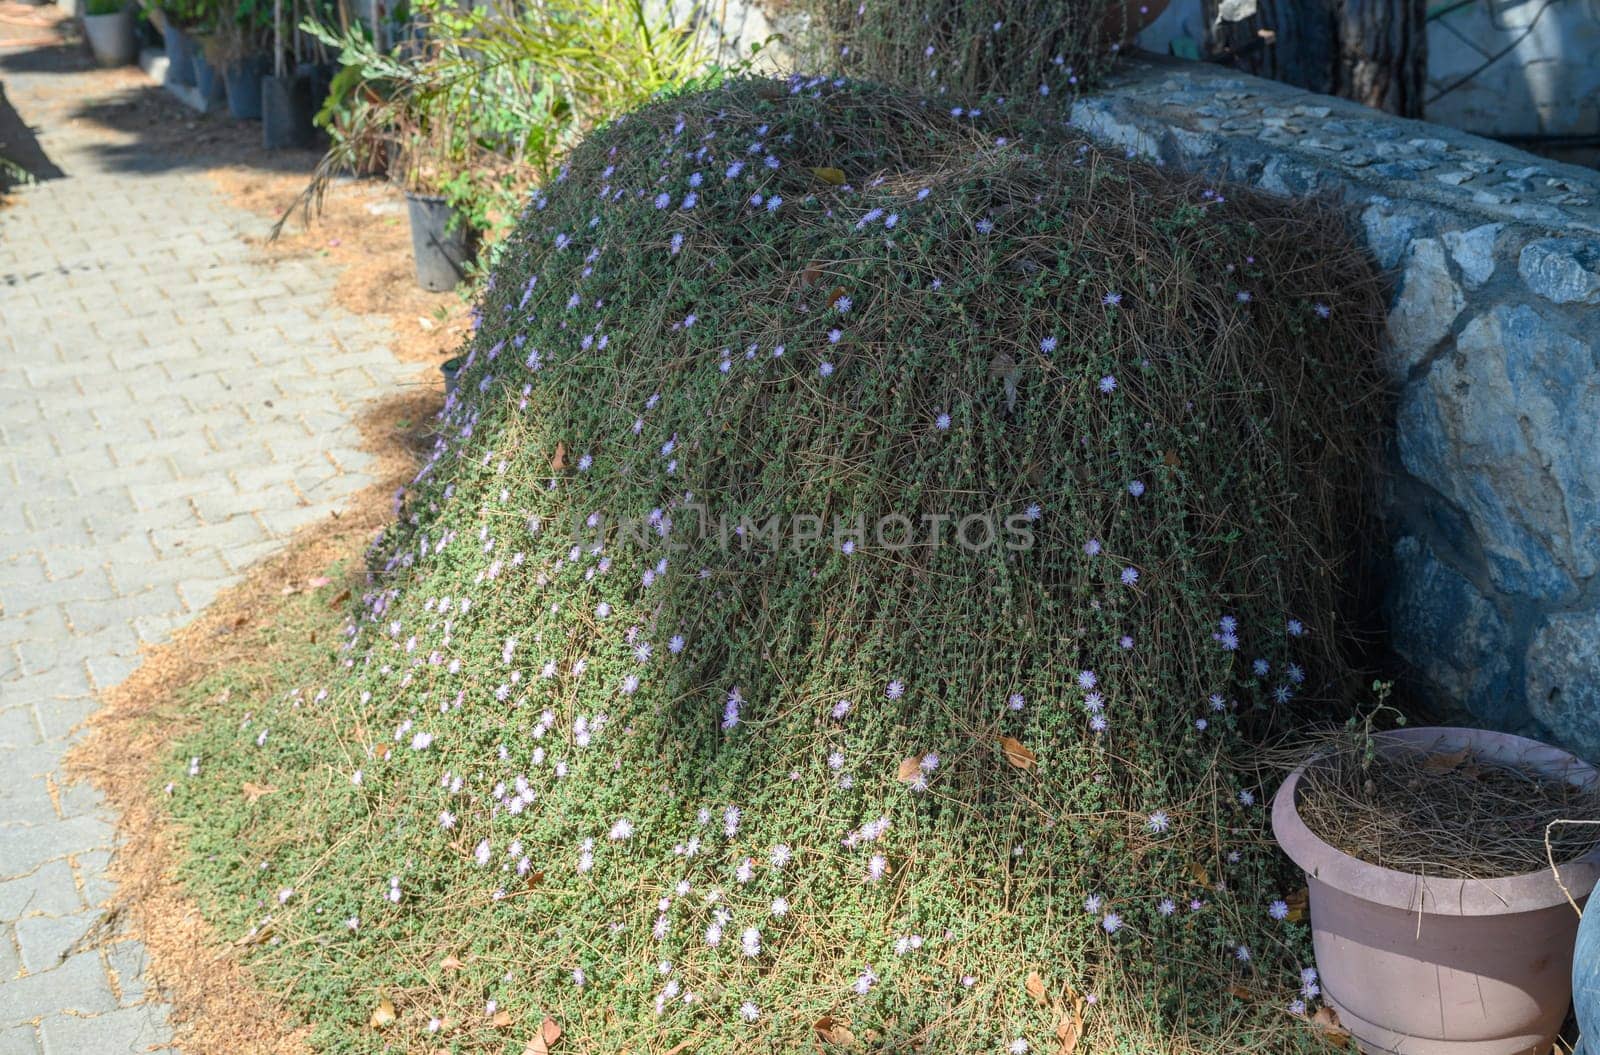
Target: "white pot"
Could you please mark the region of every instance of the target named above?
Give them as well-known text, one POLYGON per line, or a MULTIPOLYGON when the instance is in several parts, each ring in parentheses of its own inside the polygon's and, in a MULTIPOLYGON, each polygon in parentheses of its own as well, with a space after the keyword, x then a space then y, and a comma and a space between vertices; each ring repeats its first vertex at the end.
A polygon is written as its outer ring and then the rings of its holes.
POLYGON ((112 67, 129 64, 136 58, 137 50, 134 17, 130 11, 125 10, 114 14, 94 15, 84 15, 82 20, 90 46, 98 63, 103 66, 112 67))

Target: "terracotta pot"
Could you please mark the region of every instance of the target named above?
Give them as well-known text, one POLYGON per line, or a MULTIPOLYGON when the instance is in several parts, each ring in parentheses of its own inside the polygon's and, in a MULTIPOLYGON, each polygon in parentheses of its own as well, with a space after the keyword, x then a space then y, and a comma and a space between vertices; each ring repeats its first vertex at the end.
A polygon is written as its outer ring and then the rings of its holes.
POLYGON ((1112 0, 1108 4, 1101 25, 1102 40, 1130 42, 1139 32, 1153 23, 1168 8, 1170 0, 1112 0))
MULTIPOLYGON (((1574 939, 1580 921, 1549 868, 1513 877, 1476 881, 1418 876, 1372 865, 1340 852, 1310 832, 1296 811, 1303 766, 1287 779, 1273 800, 1272 825, 1278 844, 1307 874, 1315 954, 1324 997, 1365 1051, 1419 1055, 1540 1055, 1548 1051, 1570 1004, 1574 939)), ((1600 773, 1567 752, 1518 736, 1470 729, 1418 728, 1379 735, 1380 751, 1452 752, 1466 746, 1481 757, 1517 763, 1578 784, 1594 784, 1600 773)), ((1600 878, 1599 850, 1560 867, 1561 882, 1580 904, 1600 878)))

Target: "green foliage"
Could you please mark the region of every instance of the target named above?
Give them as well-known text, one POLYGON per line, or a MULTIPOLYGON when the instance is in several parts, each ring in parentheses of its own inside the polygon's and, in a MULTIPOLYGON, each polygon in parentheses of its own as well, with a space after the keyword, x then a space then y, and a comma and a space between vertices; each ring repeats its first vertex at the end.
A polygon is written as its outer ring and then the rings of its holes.
POLYGON ((371 578, 338 646, 301 644, 301 661, 271 678, 245 673, 173 755, 171 811, 189 834, 181 872, 229 938, 256 927, 250 960, 331 1051, 521 1052, 546 1015, 564 1028, 560 1051, 809 1051, 825 1017, 877 1052, 999 1052, 1021 1037, 1043 1052, 1078 1005, 1094 1052, 1294 1052, 1314 1046, 1287 1006, 1311 957, 1306 927, 1268 911, 1302 881, 1271 847, 1251 744, 1337 710, 1348 690, 1339 576, 1362 527, 1360 477, 1377 430, 1372 366, 1384 309, 1376 278, 1336 222, 1241 193, 1190 186, 1023 121, 957 118, 912 98, 852 83, 743 81, 659 102, 590 136, 534 200, 500 254, 435 451, 371 552, 371 578), (381 1032, 366 1023, 381 996, 393 1000, 400 1020, 381 1032), (903 547, 895 516, 941 542, 903 547), (244 783, 278 790, 244 805, 244 783))
POLYGON ((94 16, 118 14, 129 8, 128 0, 88 0, 85 11, 89 15, 94 16))
POLYGON ((34 180, 33 176, 19 164, 0 151, 0 190, 4 190, 16 185, 31 184, 34 180))
POLYGON ((1027 99, 1045 90, 1069 96, 1099 81, 1122 44, 1142 22, 1137 3, 1120 0, 1020 0, 1006 3, 972 0, 801 0, 801 6, 813 15, 813 33, 802 43, 811 69, 837 69, 931 95, 949 95, 955 100, 1000 96, 1027 99))
POLYGON ((208 24, 214 19, 217 9, 216 0, 146 0, 162 12, 167 19, 176 25, 184 28, 208 24))
POLYGON ((644 0, 569 0, 463 8, 434 1, 414 6, 419 37, 387 51, 376 46, 362 27, 341 33, 322 23, 308 22, 304 28, 338 50, 343 69, 317 121, 329 132, 333 143, 302 203, 309 207, 319 200, 329 178, 343 170, 372 171, 382 167, 409 192, 444 195, 466 221, 481 229, 514 216, 529 186, 549 176, 555 163, 587 130, 666 91, 707 75, 709 51, 697 35, 646 11, 644 0))

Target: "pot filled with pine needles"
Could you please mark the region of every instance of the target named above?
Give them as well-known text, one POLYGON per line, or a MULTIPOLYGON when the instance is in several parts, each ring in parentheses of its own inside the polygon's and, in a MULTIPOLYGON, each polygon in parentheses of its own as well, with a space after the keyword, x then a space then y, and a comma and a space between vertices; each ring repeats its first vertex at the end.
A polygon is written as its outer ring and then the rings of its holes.
POLYGON ((1570 1004, 1573 949, 1581 905, 1600 876, 1600 828, 1561 822, 1600 817, 1600 773, 1568 752, 1517 735, 1473 729, 1433 727, 1373 732, 1369 723, 1355 722, 1317 744, 1282 785, 1273 803, 1273 832, 1280 846, 1307 874, 1310 914, 1322 997, 1335 1016, 1323 1025, 1353 1035, 1364 1051, 1430 1055, 1517 1055, 1548 1052, 1570 1004))

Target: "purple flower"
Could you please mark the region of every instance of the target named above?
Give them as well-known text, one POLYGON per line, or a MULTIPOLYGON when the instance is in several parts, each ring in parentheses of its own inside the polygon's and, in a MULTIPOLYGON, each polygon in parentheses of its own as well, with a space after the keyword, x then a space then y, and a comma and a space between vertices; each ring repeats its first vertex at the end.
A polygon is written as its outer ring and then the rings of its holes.
POLYGON ((904 686, 902 682, 898 680, 892 680, 887 686, 885 692, 886 697, 891 700, 899 700, 904 694, 904 686))
POLYGON ((1137 569, 1130 566, 1123 569, 1120 575, 1120 579, 1123 584, 1131 586, 1137 583, 1139 579, 1139 573, 1137 569))
POLYGON ((1117 379, 1112 375, 1106 375, 1101 378, 1098 383, 1098 387, 1101 393, 1105 394, 1109 394, 1115 391, 1117 387, 1117 379))
POLYGON ((1109 307, 1116 307, 1120 305, 1123 300, 1121 292, 1111 291, 1105 294, 1102 299, 1102 305, 1109 307))

